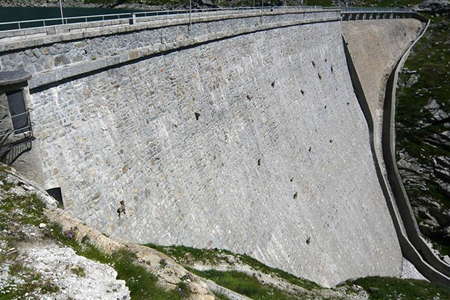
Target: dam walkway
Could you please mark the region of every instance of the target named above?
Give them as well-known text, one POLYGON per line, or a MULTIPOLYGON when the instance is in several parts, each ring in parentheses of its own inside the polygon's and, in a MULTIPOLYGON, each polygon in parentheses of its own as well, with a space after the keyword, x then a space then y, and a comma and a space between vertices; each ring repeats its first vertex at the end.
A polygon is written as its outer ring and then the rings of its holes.
POLYGON ((228 16, 233 14, 254 13, 258 13, 262 15, 266 12, 274 12, 287 13, 289 10, 299 12, 310 13, 319 12, 325 10, 335 10, 340 12, 342 20, 388 19, 401 18, 417 17, 417 13, 413 10, 401 8, 377 8, 349 7, 345 8, 337 7, 305 6, 272 6, 268 7, 245 7, 215 8, 170 10, 154 11, 114 14, 92 15, 44 19, 25 20, 21 20, 10 22, 0 22, 0 40, 6 38, 25 36, 35 36, 45 34, 52 34, 68 32, 77 30, 109 26, 116 26, 134 24, 151 21, 188 18, 191 22, 192 17, 228 16))

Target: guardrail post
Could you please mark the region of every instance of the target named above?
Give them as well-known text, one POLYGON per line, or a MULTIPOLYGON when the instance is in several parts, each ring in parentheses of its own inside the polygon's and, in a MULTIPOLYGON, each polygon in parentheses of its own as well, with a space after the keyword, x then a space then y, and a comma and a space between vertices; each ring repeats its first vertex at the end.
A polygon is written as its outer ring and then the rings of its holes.
POLYGON ((137 14, 133 13, 131 18, 129 20, 129 24, 131 25, 136 24, 136 15, 137 14))
POLYGON ((192 11, 192 0, 189 0, 189 23, 188 30, 190 33, 191 29, 192 21, 192 15, 191 17, 192 11))
POLYGON ((263 20, 263 0, 261 0, 261 4, 260 15, 260 23, 264 22, 263 21, 262 18, 263 20))

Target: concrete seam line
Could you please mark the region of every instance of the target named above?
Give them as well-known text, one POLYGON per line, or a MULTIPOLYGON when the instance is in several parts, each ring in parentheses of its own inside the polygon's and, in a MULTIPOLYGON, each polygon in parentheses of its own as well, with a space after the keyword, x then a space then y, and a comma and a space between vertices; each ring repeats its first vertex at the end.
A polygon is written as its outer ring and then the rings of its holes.
POLYGON ((162 43, 130 50, 122 54, 106 57, 93 61, 83 62, 70 65, 49 71, 35 74, 29 82, 30 89, 34 89, 67 79, 73 77, 78 76, 106 68, 138 60, 150 56, 186 47, 194 46, 217 40, 224 39, 246 34, 250 34, 255 32, 293 26, 316 23, 331 22, 336 22, 340 20, 336 18, 321 19, 291 22, 283 22, 259 25, 250 29, 247 28, 228 33, 224 32, 200 36, 171 43, 162 44, 162 43))
POLYGON ((387 85, 384 111, 382 141, 384 159, 389 182, 393 191, 397 205, 402 214, 403 223, 407 234, 413 245, 418 249, 421 256, 431 265, 436 269, 446 275, 450 274, 450 266, 441 261, 432 251, 423 240, 420 234, 406 191, 404 187, 396 164, 395 145, 395 124, 396 86, 398 78, 398 74, 407 58, 411 50, 425 33, 429 25, 429 20, 421 33, 405 52, 397 63, 388 81, 387 85))

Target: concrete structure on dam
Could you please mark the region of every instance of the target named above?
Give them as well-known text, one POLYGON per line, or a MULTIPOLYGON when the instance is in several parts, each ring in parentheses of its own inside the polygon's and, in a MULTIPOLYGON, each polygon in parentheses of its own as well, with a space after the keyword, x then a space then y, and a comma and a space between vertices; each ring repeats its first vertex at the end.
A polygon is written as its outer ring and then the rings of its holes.
MULTIPOLYGON (((376 39, 361 41, 360 50, 355 50, 360 26, 368 21, 342 21, 339 10, 315 10, 287 9, 273 11, 217 12, 163 19, 147 18, 100 27, 67 25, 31 32, 24 36, 4 36, 0 41, 0 71, 23 69, 32 75, 25 90, 33 124, 34 148, 15 163, 17 168, 48 189, 61 188, 65 208, 88 224, 114 237, 142 243, 179 244, 203 248, 223 248, 250 255, 269 265, 315 281, 325 286, 332 286, 347 279, 372 275, 398 276, 402 267, 402 254, 394 225, 377 171, 370 143, 371 135, 349 74, 342 38, 346 38, 358 72, 364 70, 364 49, 383 46, 385 35, 402 33, 387 52, 391 57, 375 75, 392 70, 396 60, 416 38, 423 24, 413 19, 391 20, 372 20, 372 31, 380 33, 376 39)), ((367 95, 377 95, 380 85, 372 86, 363 75, 362 81, 367 95)), ((377 97, 370 96, 370 108, 376 107, 377 97)))

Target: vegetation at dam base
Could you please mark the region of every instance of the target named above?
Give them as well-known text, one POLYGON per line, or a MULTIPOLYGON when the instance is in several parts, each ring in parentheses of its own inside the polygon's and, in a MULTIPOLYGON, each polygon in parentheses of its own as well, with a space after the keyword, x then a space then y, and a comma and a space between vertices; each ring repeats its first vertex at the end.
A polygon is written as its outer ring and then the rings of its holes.
POLYGON ((291 274, 279 269, 269 267, 248 255, 236 254, 230 251, 222 249, 200 249, 183 246, 163 246, 151 244, 145 244, 148 246, 166 254, 174 259, 181 264, 189 266, 197 262, 201 262, 204 264, 216 265, 221 263, 232 264, 237 260, 251 267, 256 270, 266 274, 271 274, 287 281, 292 284, 300 286, 308 290, 319 288, 319 285, 311 281, 297 277, 291 274))
MULTIPOLYGON (((51 223, 43 212, 45 205, 35 194, 25 195, 18 195, 11 190, 16 186, 1 175, 1 183, 2 195, 0 202, 0 299, 40 299, 40 295, 54 294, 60 292, 60 287, 40 272, 24 264, 17 250, 20 244, 36 242, 35 236, 41 237, 38 242, 53 241, 74 249, 76 253, 89 259, 112 266, 118 272, 118 279, 124 279, 133 299, 182 299, 182 294, 175 291, 167 291, 156 285, 157 277, 147 272, 144 268, 133 263, 135 256, 131 252, 124 250, 108 255, 100 251, 87 240, 78 242, 69 235, 65 234, 59 225, 51 223), (29 233, 32 226, 34 232, 29 233)), ((73 273, 80 277, 86 277, 85 270, 80 267, 72 268, 73 273)))
MULTIPOLYGON (((71 280, 81 281, 98 280, 98 278, 90 278, 89 270, 74 262, 66 267, 69 271, 63 274, 51 269, 40 269, 35 265, 24 259, 24 250, 46 244, 73 249, 76 254, 114 269, 117 274, 117 279, 124 282, 130 296, 123 299, 189 299, 190 291, 187 287, 188 278, 183 279, 177 284, 175 289, 167 290, 158 285, 158 277, 139 265, 136 255, 127 248, 107 254, 93 245, 89 238, 78 240, 68 231, 64 231, 59 224, 54 223, 45 215, 46 205, 41 198, 23 181, 11 180, 8 167, 1 167, 0 182, 0 299, 40 299, 45 296, 60 299, 71 296, 61 284, 67 276, 71 276, 71 280)), ((433 285, 425 281, 390 278, 365 278, 347 282, 334 289, 325 289, 310 281, 302 279, 280 270, 269 267, 248 256, 236 254, 225 250, 211 249, 198 249, 181 246, 167 246, 147 245, 165 253, 197 275, 214 281, 224 287, 254 299, 398 299, 401 294, 401 299, 450 299, 450 291, 433 285), (219 270, 219 266, 227 265, 230 270, 219 270), (284 283, 284 289, 279 283, 284 283), (201 266, 209 268, 203 270, 201 266), (231 269, 238 267, 242 269, 231 269)), ((216 299, 229 299, 224 295, 215 293, 216 299)), ((163 269, 168 264, 164 259, 159 262, 163 269)))
POLYGON ((450 108, 450 43, 448 29, 450 25, 448 13, 429 15, 431 23, 426 33, 413 49, 400 75, 397 96, 396 130, 397 136, 397 157, 400 173, 415 213, 421 232, 433 242, 443 255, 450 255, 450 108))
POLYGON ((351 282, 364 288, 368 292, 370 300, 397 299, 406 299, 404 300, 413 299, 449 299, 450 295, 450 290, 446 289, 442 289, 438 287, 421 280, 416 280, 410 279, 406 280, 397 278, 375 277, 368 277, 355 280, 351 282))

